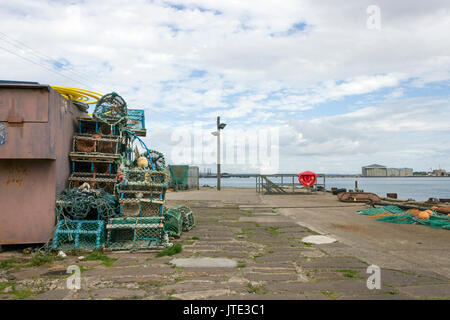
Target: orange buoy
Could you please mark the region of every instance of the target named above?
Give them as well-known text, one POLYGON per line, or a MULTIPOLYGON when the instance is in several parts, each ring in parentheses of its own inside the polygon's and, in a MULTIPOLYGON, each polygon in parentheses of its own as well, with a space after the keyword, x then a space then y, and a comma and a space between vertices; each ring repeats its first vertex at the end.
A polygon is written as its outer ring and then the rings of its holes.
POLYGON ((410 209, 406 211, 406 212, 411 214, 412 216, 417 217, 421 212, 420 210, 416 209, 410 209))
POLYGON ((421 219, 425 220, 429 219, 430 215, 428 212, 424 211, 423 211, 419 213, 418 218, 421 219))

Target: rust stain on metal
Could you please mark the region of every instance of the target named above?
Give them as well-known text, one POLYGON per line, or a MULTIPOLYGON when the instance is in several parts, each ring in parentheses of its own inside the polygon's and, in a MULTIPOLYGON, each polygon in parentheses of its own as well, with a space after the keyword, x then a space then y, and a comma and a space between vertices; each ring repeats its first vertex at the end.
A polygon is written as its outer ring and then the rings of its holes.
POLYGON ((4 183, 7 187, 11 184, 15 184, 19 187, 22 187, 24 183, 24 179, 28 174, 28 168, 18 165, 13 162, 15 160, 11 160, 7 162, 5 166, 8 174, 5 179, 4 183))

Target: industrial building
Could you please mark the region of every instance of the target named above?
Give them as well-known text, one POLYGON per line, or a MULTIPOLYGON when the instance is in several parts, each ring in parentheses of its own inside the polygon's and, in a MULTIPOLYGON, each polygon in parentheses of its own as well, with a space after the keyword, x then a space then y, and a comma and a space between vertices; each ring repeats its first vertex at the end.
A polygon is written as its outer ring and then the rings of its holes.
POLYGON ((388 168, 387 171, 387 176, 413 176, 413 169, 411 168, 388 168))
POLYGON ((387 167, 380 165, 376 164, 372 164, 372 165, 362 167, 362 175, 366 177, 375 176, 387 176, 387 167))
POLYGON ((385 166, 380 165, 376 164, 372 164, 372 165, 362 167, 362 175, 365 177, 391 177, 400 176, 398 177, 405 176, 413 176, 413 169, 411 168, 388 168, 385 166))

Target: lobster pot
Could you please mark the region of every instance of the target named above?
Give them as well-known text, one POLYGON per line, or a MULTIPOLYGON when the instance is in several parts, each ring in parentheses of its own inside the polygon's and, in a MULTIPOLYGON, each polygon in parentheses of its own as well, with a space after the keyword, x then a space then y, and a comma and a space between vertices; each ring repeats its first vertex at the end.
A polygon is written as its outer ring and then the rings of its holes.
POLYGON ((164 230, 169 236, 174 237, 178 237, 181 235, 183 224, 183 222, 181 214, 178 210, 174 209, 166 209, 164 212, 164 230))
POLYGON ((73 146, 72 151, 75 152, 91 153, 110 154, 118 154, 120 151, 119 147, 120 141, 120 137, 102 137, 96 138, 91 135, 78 135, 73 137, 73 146))
POLYGON ((84 159, 78 158, 72 158, 72 173, 85 173, 106 174, 117 174, 117 164, 112 160, 101 160, 89 157, 84 159))
POLYGON ((120 136, 120 131, 118 125, 113 122, 115 121, 102 120, 104 121, 93 118, 78 118, 78 134, 85 134, 90 135, 95 134, 99 134, 103 136, 120 136))
POLYGON ((145 181, 149 183, 158 185, 159 184, 163 185, 167 185, 168 181, 168 174, 162 171, 147 170, 146 172, 145 170, 145 181))
POLYGON ((124 172, 124 176, 125 176, 127 181, 130 182, 145 182, 150 184, 159 185, 167 184, 168 180, 168 176, 167 173, 160 171, 152 170, 132 169, 124 172))
POLYGON ((117 194, 119 194, 120 198, 129 199, 141 198, 150 199, 157 199, 164 202, 166 191, 167 189, 165 185, 159 184, 152 184, 144 182, 137 182, 135 183, 122 183, 117 186, 117 194))
POLYGON ((129 183, 144 182, 145 180, 145 172, 144 170, 136 169, 130 169, 132 170, 127 170, 124 172, 124 176, 129 183))
POLYGON ((75 188, 79 187, 84 183, 88 183, 92 188, 97 189, 102 189, 107 192, 113 194, 114 192, 117 179, 116 180, 116 175, 112 174, 103 174, 85 173, 81 172, 77 173, 72 173, 68 180, 69 180, 69 188, 75 188))
POLYGON ((164 234, 164 226, 162 217, 127 217, 125 218, 113 218, 106 227, 108 236, 107 239, 106 247, 111 250, 139 250, 165 247, 168 243, 164 234))
POLYGON ((102 247, 105 241, 105 228, 103 220, 60 220, 56 229, 53 240, 53 249, 66 250, 94 250, 102 247))
POLYGON ((127 129, 132 131, 133 132, 138 136, 146 136, 145 121, 144 110, 132 109, 128 109, 127 112, 128 120, 126 124, 125 125, 127 129))
POLYGON ((92 207, 84 206, 80 208, 76 205, 75 205, 70 201, 65 201, 57 200, 55 206, 56 204, 56 209, 58 213, 58 219, 67 219, 65 218, 74 219, 95 220, 99 220, 101 215, 99 209, 92 207))
POLYGON ((128 199, 119 199, 120 205, 120 212, 121 216, 126 217, 132 217, 139 216, 143 217, 158 216, 162 216, 164 202, 162 201, 140 198, 142 199, 133 199, 128 198, 128 199))
POLYGON ((115 197, 101 189, 100 190, 84 191, 77 188, 65 189, 61 194, 59 198, 56 202, 56 207, 59 215, 59 219, 86 220, 104 220, 106 221, 111 218, 118 216, 118 205, 115 197))
POLYGON ((140 212, 141 208, 140 207, 140 203, 137 201, 120 201, 120 216, 127 217, 133 217, 140 216, 140 212))
POLYGON ((144 199, 143 198, 140 202, 141 206, 141 216, 162 216, 163 210, 163 202, 144 201, 144 199))
POLYGON ((195 220, 194 215, 192 211, 189 207, 185 206, 177 206, 175 209, 181 213, 181 215, 183 223, 183 231, 188 231, 192 229, 195 225, 195 220))

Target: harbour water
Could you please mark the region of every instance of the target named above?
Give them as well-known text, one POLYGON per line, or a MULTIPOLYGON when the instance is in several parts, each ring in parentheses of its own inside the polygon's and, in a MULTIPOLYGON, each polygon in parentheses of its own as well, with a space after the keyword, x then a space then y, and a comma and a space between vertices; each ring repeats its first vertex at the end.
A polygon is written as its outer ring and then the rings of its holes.
MULTIPOLYGON (((357 178, 353 177, 347 178, 338 178, 326 177, 326 189, 329 190, 333 187, 339 188, 354 189, 355 181, 358 181, 358 188, 368 192, 373 192, 382 197, 386 197, 386 193, 398 193, 398 198, 403 200, 412 199, 419 201, 424 201, 430 198, 450 198, 450 177, 411 177, 369 178, 357 178)), ((256 182, 254 177, 248 178, 239 178, 231 177, 231 178, 221 178, 221 187, 228 187, 255 188, 256 182)), ((216 187, 216 178, 200 178, 200 186, 209 185, 207 186, 216 187)), ((284 182, 288 183, 293 181, 285 178, 284 182)), ((274 182, 280 182, 280 180, 273 179, 274 182)), ((294 182, 298 183, 298 180, 294 182)))

